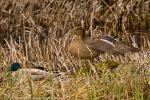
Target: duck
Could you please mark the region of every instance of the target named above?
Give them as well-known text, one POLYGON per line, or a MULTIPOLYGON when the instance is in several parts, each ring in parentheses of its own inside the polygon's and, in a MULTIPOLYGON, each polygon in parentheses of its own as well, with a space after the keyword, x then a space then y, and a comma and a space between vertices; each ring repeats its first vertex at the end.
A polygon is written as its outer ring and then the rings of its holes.
POLYGON ((99 38, 107 41, 108 41, 114 44, 114 48, 109 49, 111 50, 106 50, 106 52, 114 55, 121 55, 125 56, 123 55, 129 52, 131 52, 132 53, 142 51, 138 48, 134 47, 131 45, 127 45, 126 43, 122 42, 121 43, 118 39, 114 39, 113 37, 107 35, 103 35, 99 38))
POLYGON ((84 59, 93 59, 97 57, 102 53, 109 53, 115 55, 123 55, 128 52, 136 52, 141 51, 138 48, 124 44, 120 42, 116 39, 115 39, 112 37, 108 35, 97 36, 90 38, 92 37, 86 37, 86 30, 84 28, 80 27, 77 27, 72 30, 71 30, 70 34, 73 34, 74 36, 72 40, 71 41, 71 42, 68 47, 68 50, 70 54, 77 58, 84 59))
POLYGON ((21 64, 17 62, 14 63, 10 66, 10 70, 12 74, 12 76, 17 78, 18 79, 24 79, 22 80, 26 79, 29 79, 33 81, 40 81, 47 78, 48 74, 49 73, 45 70, 34 68, 21 68, 21 64))

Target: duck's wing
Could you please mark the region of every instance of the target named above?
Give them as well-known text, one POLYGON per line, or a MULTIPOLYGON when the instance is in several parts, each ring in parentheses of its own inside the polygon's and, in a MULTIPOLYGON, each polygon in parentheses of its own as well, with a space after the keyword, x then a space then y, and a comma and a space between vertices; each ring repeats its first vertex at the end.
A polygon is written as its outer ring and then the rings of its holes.
POLYGON ((46 75, 32 75, 30 76, 31 80, 35 81, 39 81, 42 80, 48 76, 46 75))
POLYGON ((101 39, 106 40, 112 43, 117 40, 112 37, 108 35, 103 35, 98 37, 101 39))
POLYGON ((108 36, 102 36, 102 39, 105 39, 113 43, 114 44, 114 48, 113 48, 107 53, 116 54, 114 55, 118 54, 116 55, 120 54, 123 55, 128 52, 133 52, 131 53, 136 52, 140 51, 141 50, 137 48, 132 46, 133 45, 128 45, 124 43, 112 38, 108 36))
POLYGON ((127 53, 128 52, 133 52, 131 53, 136 52, 140 51, 141 50, 137 48, 130 45, 127 45, 123 43, 115 42, 114 45, 115 43, 115 48, 112 49, 115 51, 117 51, 123 54, 127 53))
POLYGON ((25 70, 28 70, 31 75, 47 75, 49 73, 47 71, 38 69, 30 68, 25 70))
POLYGON ((106 35, 101 35, 103 36, 100 36, 94 39, 95 38, 91 39, 87 39, 86 42, 92 50, 93 49, 94 49, 109 53, 116 55, 120 54, 123 55, 128 52, 137 52, 141 50, 130 45, 126 45, 125 43, 122 43, 118 41, 110 36, 106 35))
POLYGON ((38 69, 31 68, 29 69, 30 71, 30 76, 31 80, 35 81, 39 81, 47 77, 48 76, 48 72, 47 71, 38 69))
POLYGON ((113 49, 115 46, 112 41, 112 40, 107 39, 98 37, 96 38, 90 38, 86 39, 86 43, 87 43, 90 49, 92 49, 99 50, 103 52, 107 52, 113 49))

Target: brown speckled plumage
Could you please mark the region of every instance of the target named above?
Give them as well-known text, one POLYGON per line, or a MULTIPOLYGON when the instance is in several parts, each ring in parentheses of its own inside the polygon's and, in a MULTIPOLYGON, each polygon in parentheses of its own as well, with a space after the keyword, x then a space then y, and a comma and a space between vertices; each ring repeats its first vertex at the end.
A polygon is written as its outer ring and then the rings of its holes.
POLYGON ((98 56, 99 56, 100 53, 104 53, 105 52, 117 55, 120 54, 122 55, 126 53, 127 52, 136 52, 140 50, 136 48, 131 46, 128 46, 124 44, 120 43, 111 37, 106 35, 100 37, 86 38, 85 35, 85 30, 80 27, 78 27, 72 31, 72 34, 75 34, 75 36, 72 40, 70 44, 68 49, 70 53, 74 56, 78 58, 85 59, 92 59, 98 56))

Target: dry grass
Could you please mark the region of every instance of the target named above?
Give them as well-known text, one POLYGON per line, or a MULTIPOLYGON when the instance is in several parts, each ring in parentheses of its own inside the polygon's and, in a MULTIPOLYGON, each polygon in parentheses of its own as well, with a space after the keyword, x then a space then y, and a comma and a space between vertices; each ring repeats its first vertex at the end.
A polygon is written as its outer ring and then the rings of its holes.
POLYGON ((112 1, 104 0, 64 0, 0 0, 0 47, 1 45, 0 54, 0 65, 4 67, 4 72, 0 73, 0 99, 59 99, 67 100, 72 99, 78 100, 79 99, 99 100, 116 99, 125 99, 146 100, 150 99, 150 55, 149 49, 150 47, 150 34, 150 2, 147 0, 110 0, 112 1), (106 54, 100 55, 99 60, 91 61, 80 61, 69 55, 66 48, 71 38, 69 31, 78 25, 81 25, 91 32, 91 36, 98 34, 108 34, 116 37, 128 44, 132 44, 141 48, 141 52, 133 54, 126 54, 125 57, 117 56, 106 54), (11 63, 16 61, 20 62, 26 68, 30 62, 33 62, 42 65, 49 70, 49 79, 38 82, 26 81, 18 82, 10 76, 7 70, 11 63), (110 61, 111 59, 119 64, 119 66, 111 70, 107 64, 102 67, 98 65, 106 61, 110 61))

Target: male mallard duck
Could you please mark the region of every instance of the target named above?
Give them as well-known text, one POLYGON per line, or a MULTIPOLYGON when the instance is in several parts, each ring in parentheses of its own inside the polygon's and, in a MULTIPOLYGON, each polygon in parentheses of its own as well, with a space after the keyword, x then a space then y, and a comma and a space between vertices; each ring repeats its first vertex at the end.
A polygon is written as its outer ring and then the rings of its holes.
POLYGON ((113 54, 119 54, 123 55, 127 52, 135 52, 139 51, 139 49, 132 46, 129 46, 124 44, 117 41, 113 38, 110 36, 106 35, 90 38, 85 37, 85 31, 82 27, 78 27, 76 28, 72 31, 71 32, 76 35, 72 40, 70 44, 68 49, 71 54, 76 57, 83 59, 92 59, 98 56, 99 56, 100 53, 104 53, 105 52, 113 54))
POLYGON ((47 77, 48 76, 48 72, 47 71, 35 68, 22 68, 21 70, 21 66, 20 63, 13 63, 10 68, 11 73, 12 71, 12 76, 15 77, 19 78, 20 79, 24 78, 33 80, 34 81, 39 81, 47 77))

